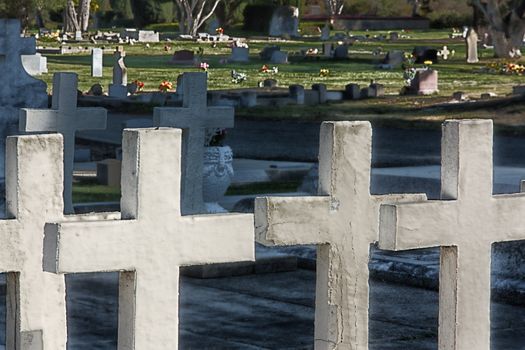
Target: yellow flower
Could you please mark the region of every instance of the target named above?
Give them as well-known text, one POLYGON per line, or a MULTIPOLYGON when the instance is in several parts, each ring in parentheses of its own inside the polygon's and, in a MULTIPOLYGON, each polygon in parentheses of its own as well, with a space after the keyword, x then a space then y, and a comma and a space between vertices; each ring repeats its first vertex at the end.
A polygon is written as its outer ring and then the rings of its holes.
POLYGON ((425 63, 423 64, 427 65, 431 65, 434 63, 430 60, 427 60, 423 62, 425 63))

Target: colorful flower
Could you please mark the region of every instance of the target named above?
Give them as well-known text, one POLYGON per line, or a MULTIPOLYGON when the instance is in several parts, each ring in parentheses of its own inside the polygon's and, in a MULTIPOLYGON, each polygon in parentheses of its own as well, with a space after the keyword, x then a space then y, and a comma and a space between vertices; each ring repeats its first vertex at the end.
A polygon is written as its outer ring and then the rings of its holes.
POLYGON ((166 92, 173 89, 173 84, 170 82, 165 80, 164 82, 163 80, 159 86, 159 90, 162 92, 166 92))
POLYGON ((145 85, 145 83, 141 81, 137 80, 134 80, 133 82, 137 87, 137 91, 142 91, 145 85))
POLYGON ((330 74, 330 70, 328 69, 320 69, 319 74, 320 77, 328 77, 330 74))
POLYGON ((203 63, 200 63, 199 68, 203 71, 207 72, 209 68, 209 64, 205 62, 201 62, 203 63))

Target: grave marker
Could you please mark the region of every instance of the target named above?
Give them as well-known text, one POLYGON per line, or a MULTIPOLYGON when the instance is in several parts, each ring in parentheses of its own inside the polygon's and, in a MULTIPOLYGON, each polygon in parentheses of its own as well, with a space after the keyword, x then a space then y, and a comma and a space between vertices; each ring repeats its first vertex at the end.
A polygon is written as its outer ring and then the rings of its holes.
POLYGON ((66 222, 46 225, 44 243, 44 271, 59 273, 71 273, 120 271, 118 349, 178 349, 179 266, 254 260, 253 227, 253 214, 228 214, 181 216, 180 206, 181 154, 182 131, 173 129, 127 129, 123 135, 123 174, 121 208, 122 220, 109 220, 66 222))
POLYGON ((332 348, 351 349, 368 349, 368 319, 369 277, 368 264, 370 253, 370 245, 378 240, 379 207, 381 203, 403 201, 423 200, 425 195, 400 195, 378 196, 370 195, 371 143, 372 130, 369 122, 324 122, 321 127, 319 159, 319 197, 277 197, 257 198, 255 204, 255 223, 257 240, 266 245, 284 245, 317 244, 317 270, 315 320, 315 348, 326 349, 329 343, 332 348))
POLYGON ((109 96, 113 97, 122 98, 128 97, 127 96, 128 91, 127 86, 127 68, 124 61, 126 54, 122 46, 118 46, 114 54, 115 61, 113 69, 113 83, 109 85, 109 96))
POLYGON ((466 39, 467 51, 467 63, 475 63, 479 62, 478 53, 478 36, 475 30, 476 29, 470 28, 467 33, 466 39))
POLYGON ((247 47, 233 47, 232 49, 232 53, 229 59, 229 61, 234 62, 249 62, 249 48, 247 47))
POLYGON ((525 211, 525 194, 493 195, 493 162, 492 158, 493 140, 492 120, 453 120, 443 123, 441 182, 441 199, 419 203, 383 205, 380 211, 380 249, 400 250, 441 246, 439 319, 439 349, 476 350, 490 350, 491 247, 493 243, 525 239, 525 221, 522 216, 525 211))
POLYGON ((155 126, 183 128, 183 163, 182 210, 183 214, 205 213, 205 208, 203 200, 202 183, 203 164, 204 158, 205 130, 209 128, 231 128, 234 124, 234 109, 230 107, 208 107, 207 102, 207 73, 198 72, 193 73, 184 73, 182 77, 183 108, 154 108, 154 116, 153 120, 155 126))
POLYGON ((94 48, 93 47, 92 52, 91 77, 103 77, 103 50, 100 48, 94 48))
POLYGON ((91 130, 96 129, 100 130, 106 128, 107 111, 102 108, 77 108, 77 94, 78 78, 75 73, 56 73, 53 78, 53 88, 52 105, 51 109, 20 109, 20 131, 29 132, 56 132, 63 135, 64 143, 64 204, 66 213, 74 213, 72 201, 72 182, 75 144, 75 134, 77 130, 91 130))
POLYGON ((0 272, 6 273, 7 286, 6 348, 10 350, 19 349, 52 350, 65 349, 67 338, 66 326, 65 285, 64 276, 53 275, 42 271, 43 233, 44 226, 47 221, 61 220, 63 216, 62 192, 63 188, 62 154, 62 135, 27 135, 7 138, 6 149, 6 199, 7 215, 10 219, 0 221, 0 244, 3 248, 0 257, 0 272))

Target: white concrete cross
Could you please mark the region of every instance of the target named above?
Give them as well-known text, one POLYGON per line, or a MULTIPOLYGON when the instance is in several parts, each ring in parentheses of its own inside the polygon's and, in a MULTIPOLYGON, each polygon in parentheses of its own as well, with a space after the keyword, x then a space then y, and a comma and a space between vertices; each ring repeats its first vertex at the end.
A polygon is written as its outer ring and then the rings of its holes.
POLYGON ((451 53, 447 46, 443 46, 443 48, 438 52, 439 56, 441 56, 444 60, 448 60, 449 56, 451 53))
POLYGON ((254 260, 254 228, 252 214, 235 214, 180 216, 181 146, 182 131, 175 129, 126 129, 123 136, 122 198, 121 202, 122 220, 85 222, 70 222, 47 225, 44 243, 44 269, 51 272, 66 273, 121 271, 120 278, 118 349, 178 349, 178 304, 179 266, 254 260))
POLYGON ((11 350, 20 349, 51 350, 62 349, 66 346, 65 287, 64 276, 47 273, 42 270, 44 225, 48 221, 59 220, 63 218, 62 192, 63 188, 62 155, 62 135, 32 135, 26 136, 8 137, 6 147, 6 192, 7 220, 0 220, 0 272, 7 273, 7 290, 6 349, 11 350))
POLYGON ((381 203, 422 200, 427 198, 423 195, 390 195, 380 196, 370 195, 371 145, 372 130, 369 122, 324 122, 321 127, 319 159, 319 196, 307 197, 279 197, 257 198, 255 204, 256 240, 266 245, 318 244, 317 255, 316 304, 315 313, 315 349, 368 349, 368 321, 369 275, 368 264, 370 256, 370 246, 378 240, 379 207, 381 203))
POLYGON ((72 201, 72 181, 75 146, 75 135, 78 130, 106 129, 107 110, 100 108, 77 108, 77 94, 78 78, 75 73, 56 73, 53 78, 53 86, 52 109, 21 109, 20 114, 19 127, 20 131, 29 132, 56 132, 62 134, 64 139, 64 197, 65 213, 74 213, 72 201))
POLYGON ((439 349, 472 350, 490 350, 490 338, 491 245, 495 242, 525 240, 525 194, 493 195, 492 121, 488 120, 446 121, 443 126, 441 182, 441 200, 428 201, 420 203, 385 205, 380 209, 380 248, 399 250, 441 246, 439 318, 439 349))
POLYGON ((205 135, 207 128, 232 128, 234 124, 234 109, 230 107, 207 107, 207 73, 184 73, 182 78, 183 100, 183 108, 155 108, 153 121, 155 126, 183 128, 183 163, 182 210, 183 214, 193 214, 205 212, 203 198, 202 182, 203 170, 205 135))

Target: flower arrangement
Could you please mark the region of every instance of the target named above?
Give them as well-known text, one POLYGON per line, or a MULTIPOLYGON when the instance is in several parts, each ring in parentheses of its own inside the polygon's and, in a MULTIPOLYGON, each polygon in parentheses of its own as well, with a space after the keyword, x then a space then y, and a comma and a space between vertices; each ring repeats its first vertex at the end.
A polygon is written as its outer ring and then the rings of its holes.
POLYGON ((322 68, 324 69, 320 69, 319 74, 320 77, 328 77, 330 74, 330 70, 328 69, 322 68))
POLYGON ((231 71, 232 83, 238 84, 247 80, 247 76, 245 73, 241 73, 234 70, 231 71))
POLYGON ((165 80, 164 82, 163 80, 159 86, 159 90, 162 92, 166 92, 173 89, 173 84, 170 82, 165 80))
POLYGON ((134 84, 137 86, 137 91, 139 92, 143 91, 143 89, 145 85, 145 83, 143 82, 138 80, 134 80, 133 83, 134 84))
POLYGON ((260 69, 260 72, 264 73, 273 74, 277 74, 279 72, 278 67, 274 66, 270 68, 268 65, 264 64, 260 69))
POLYGON ((496 62, 498 63, 493 63, 489 65, 486 69, 490 72, 498 74, 514 75, 518 75, 521 76, 525 75, 525 65, 511 62, 496 62))
POLYGON ((224 33, 224 29, 221 27, 220 27, 215 30, 217 35, 223 35, 224 33))
POLYGON ((205 62, 201 62, 199 65, 199 67, 202 71, 207 72, 208 72, 209 66, 209 64, 205 62))
POLYGON ((223 143, 225 139, 226 135, 226 129, 220 128, 213 128, 211 129, 206 129, 205 142, 205 147, 220 147, 224 145, 223 143))

